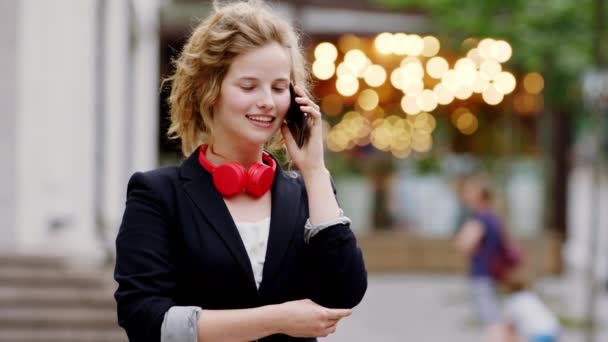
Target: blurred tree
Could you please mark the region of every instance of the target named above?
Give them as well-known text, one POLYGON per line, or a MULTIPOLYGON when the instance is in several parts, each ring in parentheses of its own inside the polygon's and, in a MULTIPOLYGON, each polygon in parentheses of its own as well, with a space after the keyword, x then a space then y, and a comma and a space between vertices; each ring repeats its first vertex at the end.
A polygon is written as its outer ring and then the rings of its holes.
POLYGON ((585 115, 581 105, 580 74, 597 60, 608 60, 608 43, 608 39, 601 25, 608 20, 604 12, 598 13, 596 6, 603 0, 508 0, 371 0, 390 8, 411 8, 426 12, 432 20, 434 33, 443 37, 443 43, 456 50, 462 49, 463 39, 488 37, 505 39, 512 45, 514 53, 509 65, 515 69, 525 72, 535 71, 541 73, 545 79, 544 100, 545 112, 539 119, 544 137, 541 143, 548 156, 548 175, 551 180, 547 198, 553 201, 546 223, 565 238, 566 232, 566 194, 564 185, 567 180, 570 140, 573 118, 584 127, 589 125, 589 115, 585 115))

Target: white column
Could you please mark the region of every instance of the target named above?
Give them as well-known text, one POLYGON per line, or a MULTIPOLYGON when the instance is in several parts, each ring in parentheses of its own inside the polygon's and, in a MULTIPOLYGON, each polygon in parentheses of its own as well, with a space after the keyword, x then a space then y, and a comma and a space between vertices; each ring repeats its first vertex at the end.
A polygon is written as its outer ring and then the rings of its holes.
POLYGON ((3 80, 0 84, 0 201, 0 252, 12 249, 15 244, 16 235, 15 214, 16 189, 15 185, 16 169, 15 165, 16 151, 16 98, 17 90, 15 86, 16 75, 15 68, 16 62, 17 26, 18 0, 0 1, 0 43, 3 47, 0 51, 0 71, 3 80))
POLYGON ((158 125, 159 67, 159 2, 155 0, 134 1, 131 9, 126 1, 118 0, 109 0, 107 4, 106 23, 106 58, 105 69, 106 73, 105 102, 106 119, 105 132, 103 215, 108 238, 112 240, 117 233, 124 209, 127 182, 133 172, 150 170, 157 166, 158 153, 157 138, 158 125))
POLYGON ((18 108, 16 165, 17 169, 17 242, 20 249, 27 251, 48 252, 94 259, 100 255, 99 241, 95 233, 93 214, 93 197, 95 114, 94 106, 95 64, 95 0, 75 0, 21 0, 18 17, 17 100, 18 108))
POLYGON ((104 55, 104 77, 105 84, 104 95, 104 110, 105 128, 103 141, 102 218, 109 244, 115 236, 124 210, 126 187, 130 171, 130 152, 131 146, 128 136, 132 133, 129 126, 133 115, 130 109, 130 104, 133 100, 131 95, 133 90, 129 83, 131 71, 129 67, 130 50, 129 17, 129 10, 127 1, 119 0, 106 0, 104 55))
POLYGON ((159 0, 134 0, 135 24, 137 36, 137 44, 135 45, 133 59, 134 63, 133 76, 134 106, 133 135, 133 170, 148 170, 156 167, 158 163, 158 141, 157 137, 159 122, 158 114, 159 100, 159 34, 159 0))

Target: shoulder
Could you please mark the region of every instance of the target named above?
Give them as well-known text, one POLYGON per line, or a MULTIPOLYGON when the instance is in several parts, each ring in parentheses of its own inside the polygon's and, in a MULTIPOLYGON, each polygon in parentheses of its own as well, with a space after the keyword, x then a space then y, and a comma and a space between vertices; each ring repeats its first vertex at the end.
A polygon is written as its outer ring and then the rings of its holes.
POLYGON ((130 177, 127 192, 137 188, 145 188, 155 192, 163 192, 175 186, 176 182, 179 178, 179 167, 175 166, 167 166, 143 172, 136 172, 130 177))

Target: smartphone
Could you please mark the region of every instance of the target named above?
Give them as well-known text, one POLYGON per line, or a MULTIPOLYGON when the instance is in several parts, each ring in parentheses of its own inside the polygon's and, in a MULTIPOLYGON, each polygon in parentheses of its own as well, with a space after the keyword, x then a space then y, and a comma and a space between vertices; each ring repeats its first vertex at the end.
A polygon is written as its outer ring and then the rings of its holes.
POLYGON ((300 104, 296 103, 296 94, 292 83, 290 83, 289 88, 291 99, 290 106, 287 112, 285 119, 289 129, 297 144, 300 149, 304 144, 308 138, 309 133, 308 124, 308 117, 307 113, 302 112, 300 108, 300 104))

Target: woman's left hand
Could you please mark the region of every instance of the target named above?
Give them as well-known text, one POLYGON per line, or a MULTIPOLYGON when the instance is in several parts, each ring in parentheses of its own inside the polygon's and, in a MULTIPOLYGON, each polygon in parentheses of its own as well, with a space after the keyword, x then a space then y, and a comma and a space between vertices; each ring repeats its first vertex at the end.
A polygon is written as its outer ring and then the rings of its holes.
POLYGON ((308 118, 307 122, 309 131, 309 136, 303 146, 299 148, 286 124, 281 125, 281 131, 285 140, 287 149, 292 161, 302 174, 309 173, 313 173, 317 171, 326 171, 324 160, 324 152, 322 130, 322 117, 319 106, 310 99, 306 95, 298 86, 293 86, 297 96, 295 101, 300 104, 300 108, 303 112, 308 114, 308 118))

